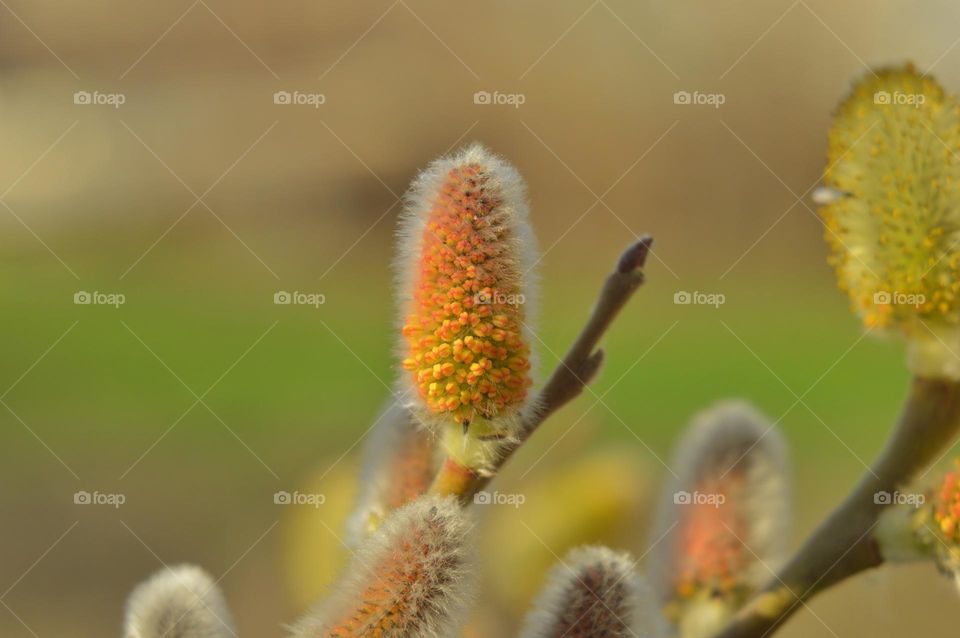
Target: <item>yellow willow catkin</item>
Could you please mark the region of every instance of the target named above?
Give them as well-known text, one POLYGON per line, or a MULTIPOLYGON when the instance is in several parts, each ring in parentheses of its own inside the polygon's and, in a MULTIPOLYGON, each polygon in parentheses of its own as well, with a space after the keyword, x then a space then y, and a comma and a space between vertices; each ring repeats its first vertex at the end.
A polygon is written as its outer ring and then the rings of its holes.
POLYGON ((655 638, 663 635, 664 625, 657 612, 652 594, 644 581, 635 571, 636 562, 628 553, 618 553, 604 547, 592 546, 574 549, 548 573, 547 585, 535 603, 533 611, 527 618, 520 638, 655 638))
POLYGON ((402 507, 388 516, 378 530, 360 545, 343 579, 335 585, 333 597, 322 604, 294 629, 295 638, 432 638, 455 635, 471 597, 473 580, 468 535, 470 527, 464 513, 454 499, 426 496, 402 507))
POLYGON ((712 635, 737 608, 769 577, 769 565, 776 565, 785 551, 790 523, 790 501, 786 467, 786 447, 779 432, 750 405, 742 402, 724 402, 697 415, 680 443, 673 465, 678 477, 667 487, 654 533, 661 540, 654 551, 652 568, 655 586, 669 619, 689 638, 712 635))
POLYGON ((960 162, 960 106, 955 98, 930 77, 907 65, 866 74, 837 109, 829 135, 828 165, 823 180, 832 197, 823 198, 821 211, 839 286, 848 293, 853 307, 867 325, 902 333, 907 337, 910 369, 920 376, 960 378, 960 362, 951 352, 960 348, 960 162))
POLYGON ((529 225, 524 182, 513 167, 480 145, 473 145, 451 156, 434 161, 411 185, 400 229, 399 294, 403 314, 402 345, 405 385, 416 398, 412 405, 422 423, 439 434, 444 426, 456 425, 466 429, 473 424, 486 424, 485 433, 512 434, 524 409, 529 407, 529 389, 531 385, 531 340, 528 326, 533 290, 531 270, 536 252, 529 225))
POLYGON ((232 638, 236 636, 232 619, 223 596, 213 579, 201 569, 188 564, 164 569, 136 587, 129 596, 126 608, 124 638, 232 638))

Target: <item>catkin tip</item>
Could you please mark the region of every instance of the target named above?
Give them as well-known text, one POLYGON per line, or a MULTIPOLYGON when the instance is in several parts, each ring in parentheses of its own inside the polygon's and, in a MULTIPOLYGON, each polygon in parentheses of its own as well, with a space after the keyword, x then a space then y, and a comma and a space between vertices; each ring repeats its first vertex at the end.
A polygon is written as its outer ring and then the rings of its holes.
POLYGON ((378 530, 360 545, 348 570, 331 597, 305 618, 294 630, 295 638, 361 638, 371 636, 382 638, 439 638, 451 635, 459 626, 472 593, 472 552, 468 537, 470 525, 464 512, 453 498, 425 496, 395 511, 387 517, 378 530))
POLYGON ((222 593, 209 575, 198 567, 186 565, 163 569, 136 587, 129 596, 126 608, 125 627, 125 638, 236 638, 232 619, 222 593))
POLYGON ((520 638, 651 638, 665 635, 652 594, 645 582, 635 571, 636 562, 629 554, 616 552, 604 547, 588 546, 572 550, 563 561, 552 568, 548 575, 546 587, 534 604, 534 609, 526 619, 520 638))

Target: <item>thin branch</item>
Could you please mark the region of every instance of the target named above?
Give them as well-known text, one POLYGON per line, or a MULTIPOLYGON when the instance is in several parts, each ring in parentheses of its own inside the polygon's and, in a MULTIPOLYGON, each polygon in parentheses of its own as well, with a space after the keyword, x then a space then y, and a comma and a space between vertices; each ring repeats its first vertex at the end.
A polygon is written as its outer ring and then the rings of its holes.
POLYGON ((464 503, 469 503, 474 495, 484 488, 511 456, 536 430, 549 416, 578 396, 595 376, 603 361, 604 352, 596 347, 616 316, 644 281, 643 268, 653 242, 652 236, 643 236, 622 254, 614 271, 606 279, 595 307, 585 327, 539 393, 535 404, 537 408, 522 423, 518 437, 502 445, 494 472, 482 476, 463 466, 451 458, 446 459, 431 489, 433 493, 458 495, 464 503))
POLYGON ((876 497, 882 492, 893 493, 907 485, 928 465, 935 462, 954 441, 960 426, 960 383, 939 379, 914 378, 904 410, 882 454, 860 480, 852 492, 811 536, 776 578, 738 613, 717 638, 762 638, 777 629, 812 596, 856 574, 882 564, 884 560, 873 534, 879 516, 891 500, 876 497))

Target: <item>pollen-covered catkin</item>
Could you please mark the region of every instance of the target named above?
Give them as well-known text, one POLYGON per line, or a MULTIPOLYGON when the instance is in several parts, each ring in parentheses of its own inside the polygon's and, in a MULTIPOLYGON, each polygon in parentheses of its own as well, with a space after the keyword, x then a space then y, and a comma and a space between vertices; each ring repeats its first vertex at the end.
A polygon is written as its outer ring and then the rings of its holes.
POLYGON ((837 109, 830 132, 824 186, 831 195, 820 209, 837 279, 866 326, 901 333, 907 338, 909 367, 917 375, 960 379, 960 362, 953 354, 960 346, 960 157, 960 106, 954 96, 943 89, 935 80, 909 65, 867 73, 837 109))
POLYGON ((512 432, 526 406, 531 379, 530 305, 534 293, 531 272, 536 253, 528 220, 525 186, 516 169, 480 145, 473 145, 452 156, 436 160, 412 184, 401 223, 398 286, 402 316, 402 361, 406 388, 417 398, 411 404, 422 422, 435 431, 450 423, 465 427, 479 420, 493 423, 494 428, 512 432))

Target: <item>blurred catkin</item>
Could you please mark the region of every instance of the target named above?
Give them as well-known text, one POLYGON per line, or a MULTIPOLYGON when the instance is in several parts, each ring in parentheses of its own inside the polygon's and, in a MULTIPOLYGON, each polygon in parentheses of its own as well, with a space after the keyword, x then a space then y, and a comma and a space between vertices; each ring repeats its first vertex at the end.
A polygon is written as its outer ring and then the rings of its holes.
POLYGON ((834 195, 823 200, 821 210, 838 282, 867 326, 901 333, 907 338, 909 367, 916 375, 960 379, 960 362, 953 354, 960 346, 960 116, 959 102, 933 79, 908 65, 867 73, 837 109, 829 136, 828 164, 823 183, 834 195))
POLYGON ((349 534, 351 542, 356 544, 376 529, 387 514, 427 492, 439 465, 439 460, 433 435, 420 428, 408 409, 394 401, 378 418, 378 422, 366 444, 360 481, 361 489, 356 507, 349 523, 349 534))
POLYGON ((331 598, 323 603, 294 629, 295 638, 438 638, 452 635, 460 625, 467 604, 472 596, 473 577, 468 544, 469 524, 464 513, 454 499, 427 496, 404 506, 388 516, 378 530, 360 545, 344 577, 336 584, 331 598))
POLYGON ((770 575, 769 569, 781 561, 786 548, 791 509, 786 446, 778 430, 749 404, 742 402, 723 402, 697 415, 681 441, 672 466, 678 477, 666 488, 653 539, 658 541, 653 554, 652 577, 669 619, 681 628, 681 634, 689 638, 711 635, 770 575))
POLYGON ((521 638, 651 638, 663 635, 653 596, 646 584, 635 571, 635 561, 628 553, 616 553, 604 547, 594 546, 574 549, 550 571, 545 589, 534 604, 534 611, 527 617, 521 638))
MULTIPOLYGON (((416 398, 411 405, 421 422, 434 432, 449 436, 452 427, 475 430, 477 437, 511 436, 528 405, 531 370, 530 306, 534 295, 531 271, 536 257, 533 236, 529 225, 524 182, 515 168, 477 143, 449 157, 436 160, 414 180, 406 197, 406 207, 401 221, 398 266, 398 293, 402 316, 403 387, 416 398)), ((450 451, 459 448, 463 442, 453 440, 450 451)), ((474 449, 462 454, 483 454, 474 449)))
POLYGON ((944 472, 937 487, 931 491, 926 502, 917 507, 911 504, 899 505, 889 517, 883 534, 879 538, 885 557, 893 550, 913 561, 918 555, 932 557, 938 569, 953 580, 960 593, 960 457, 954 461, 954 469, 944 472), (909 554, 901 548, 907 545, 903 534, 892 534, 890 530, 905 531, 910 534, 909 540, 915 553, 909 554), (898 523, 895 529, 891 521, 898 523))
POLYGON ((209 575, 198 567, 183 565, 163 569, 136 587, 128 597, 125 620, 125 638, 232 638, 236 636, 231 616, 222 593, 209 575))

